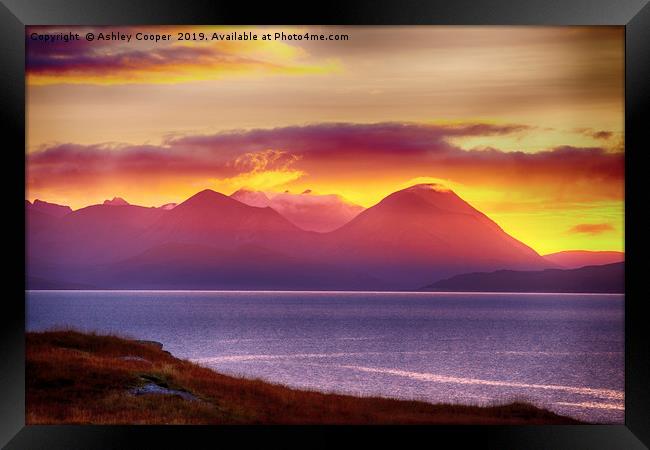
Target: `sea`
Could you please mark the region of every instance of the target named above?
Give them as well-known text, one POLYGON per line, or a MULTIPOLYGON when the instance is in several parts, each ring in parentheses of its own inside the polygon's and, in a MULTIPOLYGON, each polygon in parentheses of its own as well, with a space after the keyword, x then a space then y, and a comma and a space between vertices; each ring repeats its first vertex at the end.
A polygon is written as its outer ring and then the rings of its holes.
POLYGON ((113 333, 128 337, 158 341, 175 356, 201 364, 222 373, 264 380, 297 388, 357 395, 421 400, 426 402, 486 405, 523 401, 591 423, 624 423, 624 295, 612 294, 440 293, 414 292, 158 291, 26 291, 26 329, 32 331, 64 328, 113 333))

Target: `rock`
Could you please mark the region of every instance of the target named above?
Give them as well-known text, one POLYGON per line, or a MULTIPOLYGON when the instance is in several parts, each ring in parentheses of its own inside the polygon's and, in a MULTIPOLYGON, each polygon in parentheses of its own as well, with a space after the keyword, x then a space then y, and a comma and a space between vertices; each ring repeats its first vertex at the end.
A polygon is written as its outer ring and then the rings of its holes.
POLYGON ((191 401, 200 401, 197 397, 190 393, 186 391, 172 389, 160 386, 154 383, 148 383, 143 386, 134 388, 130 390, 131 394, 136 396, 145 395, 173 395, 178 396, 186 400, 191 401))
POLYGON ((147 345, 155 347, 159 349, 161 349, 163 348, 163 344, 157 341, 147 340, 137 340, 134 342, 136 342, 140 344, 147 345))
POLYGON ((128 361, 132 361, 143 362, 151 364, 152 363, 148 360, 144 358, 138 356, 126 355, 128 356, 124 356, 120 357, 120 359, 128 361))

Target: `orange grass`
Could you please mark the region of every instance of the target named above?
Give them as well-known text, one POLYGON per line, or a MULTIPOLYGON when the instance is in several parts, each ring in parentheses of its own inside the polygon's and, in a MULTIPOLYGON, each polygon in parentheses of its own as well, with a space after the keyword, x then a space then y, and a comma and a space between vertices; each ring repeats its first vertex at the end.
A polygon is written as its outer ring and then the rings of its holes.
POLYGON ((485 407, 442 404, 340 395, 298 390, 262 381, 231 377, 174 357, 156 346, 114 336, 81 333, 73 330, 26 333, 26 424, 541 424, 570 424, 579 422, 521 402, 485 407), (153 394, 134 396, 128 390, 152 381, 161 386, 190 393, 199 400, 187 400, 175 395, 153 394), (122 359, 126 356, 143 358, 147 361, 122 359))

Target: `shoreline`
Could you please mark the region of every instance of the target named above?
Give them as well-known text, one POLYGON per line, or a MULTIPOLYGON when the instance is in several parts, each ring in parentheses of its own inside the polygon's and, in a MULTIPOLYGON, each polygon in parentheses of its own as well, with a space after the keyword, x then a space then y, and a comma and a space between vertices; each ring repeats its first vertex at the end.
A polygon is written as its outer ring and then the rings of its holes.
POLYGON ((26 424, 356 424, 579 424, 583 422, 522 402, 490 406, 435 404, 418 401, 348 395, 296 389, 260 380, 226 375, 201 365, 174 357, 158 343, 71 330, 26 332, 26 424))

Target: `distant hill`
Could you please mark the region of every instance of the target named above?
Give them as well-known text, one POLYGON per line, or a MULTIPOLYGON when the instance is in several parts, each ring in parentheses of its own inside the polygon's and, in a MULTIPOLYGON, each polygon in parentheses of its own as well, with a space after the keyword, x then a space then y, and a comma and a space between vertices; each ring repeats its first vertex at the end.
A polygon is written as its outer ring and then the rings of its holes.
POLYGON ((624 293, 624 262, 610 264, 584 267, 577 269, 564 270, 560 269, 548 269, 540 271, 522 271, 502 270, 486 273, 471 273, 455 276, 448 279, 439 281, 421 289, 430 291, 485 292, 539 292, 588 293, 624 293))
POLYGON ((94 289, 94 287, 87 284, 71 283, 49 280, 41 278, 35 277, 28 277, 26 280, 26 289, 31 290, 87 290, 94 289))
POLYGON ((37 199, 32 203, 25 199, 25 209, 26 231, 27 235, 33 237, 41 232, 50 228, 57 222, 68 214, 72 212, 71 208, 68 206, 45 202, 37 199))
POLYGON ((292 257, 251 244, 230 250, 219 250, 206 245, 168 243, 156 246, 134 257, 86 272, 86 279, 99 288, 116 289, 164 289, 275 290, 339 290, 342 285, 352 290, 362 289, 367 286, 376 286, 378 290, 386 288, 381 281, 370 277, 318 262, 292 257))
MULTIPOLYGON (((39 224, 39 234, 29 232, 27 238, 27 253, 30 275, 50 279, 66 279, 77 276, 77 270, 68 270, 67 264, 78 264, 83 267, 120 259, 146 249, 146 243, 142 241, 141 234, 166 212, 157 208, 148 208, 132 205, 118 207, 109 205, 93 205, 72 212, 54 221, 39 224), (37 270, 36 261, 48 267, 47 271, 37 270)), ((85 279, 78 282, 85 283, 85 279)))
POLYGON ((569 269, 582 267, 592 265, 602 265, 625 261, 625 253, 616 251, 595 251, 573 250, 571 251, 565 251, 544 255, 544 259, 556 264, 562 268, 569 269))
POLYGON ((72 212, 72 209, 66 205, 62 205, 51 203, 36 199, 32 205, 26 200, 26 208, 46 214, 53 217, 60 218, 72 212))

